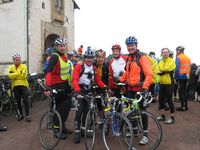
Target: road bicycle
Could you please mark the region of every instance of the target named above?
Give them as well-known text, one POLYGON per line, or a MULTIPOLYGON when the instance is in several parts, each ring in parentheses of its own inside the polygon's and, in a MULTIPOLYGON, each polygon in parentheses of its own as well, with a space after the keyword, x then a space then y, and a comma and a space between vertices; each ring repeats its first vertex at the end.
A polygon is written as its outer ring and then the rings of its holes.
MULTIPOLYGON (((141 139, 144 134, 148 135, 148 142, 147 144, 142 146, 143 149, 153 150, 157 148, 159 145, 162 139, 162 128, 160 123, 155 116, 151 113, 145 110, 141 110, 139 106, 139 105, 143 105, 143 107, 149 107, 149 104, 152 102, 153 98, 151 95, 151 92, 146 92, 143 94, 142 94, 139 92, 138 91, 135 97, 136 98, 128 98, 122 95, 121 99, 122 101, 123 109, 123 113, 126 114, 127 118, 128 118, 132 125, 134 137, 133 140, 133 145, 135 149, 141 149, 141 146, 138 145, 138 140, 141 139), (144 119, 145 117, 147 121, 148 119, 148 124, 144 124, 144 119), (138 136, 140 138, 135 138, 138 136), (144 127, 146 128, 144 131, 144 127)), ((119 82, 119 85, 124 85, 123 83, 121 84, 119 82)))
MULTIPOLYGON (((60 140, 60 136, 62 134, 62 121, 61 117, 59 113, 56 109, 55 97, 59 92, 63 92, 63 90, 53 89, 51 89, 51 96, 52 97, 48 98, 49 102, 49 107, 48 109, 42 116, 39 123, 39 128, 38 132, 39 138, 41 143, 44 148, 50 150, 56 147, 60 140), (60 135, 59 136, 55 136, 58 135, 60 135)), ((41 87, 43 87, 44 91, 46 89, 43 84, 41 80, 39 79, 38 78, 38 83, 39 83, 41 87)))
POLYGON ((30 107, 32 107, 33 103, 34 100, 37 99, 45 100, 48 97, 44 96, 44 90, 37 81, 39 80, 37 79, 40 79, 43 85, 45 81, 43 74, 33 73, 30 74, 28 74, 27 80, 29 84, 28 91, 28 95, 30 103, 30 107))
POLYGON ((121 107, 121 101, 119 98, 115 97, 109 97, 108 93, 106 91, 106 96, 105 100, 107 104, 104 110, 106 114, 105 120, 103 125, 103 129, 102 134, 103 132, 103 138, 104 144, 107 150, 113 149, 117 147, 121 150, 125 149, 132 150, 133 138, 133 133, 132 126, 129 120, 128 119, 120 110, 122 110, 121 107))
POLYGON ((18 117, 19 111, 17 105, 16 99, 14 98, 14 94, 12 89, 11 88, 11 83, 8 79, 4 78, 1 78, 0 83, 0 113, 5 116, 8 116, 12 114, 12 110, 15 110, 16 114, 16 117, 18 117))

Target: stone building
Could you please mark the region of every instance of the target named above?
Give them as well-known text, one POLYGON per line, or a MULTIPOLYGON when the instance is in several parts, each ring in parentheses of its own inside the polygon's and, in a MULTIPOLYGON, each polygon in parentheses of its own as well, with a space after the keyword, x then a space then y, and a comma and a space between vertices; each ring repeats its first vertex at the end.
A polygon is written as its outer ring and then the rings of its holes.
POLYGON ((7 71, 8 66, 13 63, 11 57, 13 53, 18 52, 22 55, 22 61, 26 63, 28 67, 29 73, 38 72, 42 72, 42 55, 47 48, 52 47, 54 41, 56 37, 62 36, 68 39, 68 49, 74 49, 74 12, 76 8, 80 9, 74 0, 0 0, 0 35, 0 53, 1 51, 0 59, 0 63, 1 75, 5 75, 7 71))

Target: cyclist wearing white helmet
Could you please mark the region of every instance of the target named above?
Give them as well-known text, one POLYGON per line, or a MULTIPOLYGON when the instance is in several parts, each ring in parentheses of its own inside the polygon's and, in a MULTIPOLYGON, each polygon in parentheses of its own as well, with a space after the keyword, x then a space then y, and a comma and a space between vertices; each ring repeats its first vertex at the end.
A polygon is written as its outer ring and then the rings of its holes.
MULTIPOLYGON (((56 39, 54 43, 55 47, 55 53, 52 54, 50 60, 49 59, 49 64, 47 68, 46 77, 46 86, 52 88, 56 89, 63 90, 63 92, 59 92, 56 96, 56 108, 57 110, 60 114, 62 119, 63 127, 63 131, 61 135, 57 132, 59 127, 56 123, 57 120, 53 120, 55 121, 54 129, 55 128, 54 132, 56 137, 60 137, 62 139, 66 139, 67 135, 68 134, 72 134, 72 131, 68 129, 65 127, 65 123, 68 117, 69 112, 71 108, 71 85, 70 87, 71 78, 73 67, 72 63, 68 59, 66 54, 67 48, 67 40, 61 37, 56 39)), ((44 95, 48 96, 50 95, 50 91, 48 91, 44 93, 46 94, 44 95)))
POLYGON ((27 67, 26 65, 21 63, 21 55, 18 53, 16 53, 12 55, 12 57, 14 64, 9 67, 8 70, 8 77, 11 79, 12 83, 12 88, 14 92, 15 97, 17 101, 17 104, 19 112, 17 120, 19 121, 23 119, 24 118, 22 108, 22 98, 23 100, 23 101, 25 109, 26 120, 27 122, 31 122, 31 120, 29 110, 28 92, 28 88, 27 73, 27 67))

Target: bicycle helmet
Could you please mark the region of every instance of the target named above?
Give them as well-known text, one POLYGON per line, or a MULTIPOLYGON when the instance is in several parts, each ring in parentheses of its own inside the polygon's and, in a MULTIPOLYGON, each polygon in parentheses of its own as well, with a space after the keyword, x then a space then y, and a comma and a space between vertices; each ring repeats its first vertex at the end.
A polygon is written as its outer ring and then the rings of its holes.
POLYGON ((67 55, 72 56, 74 52, 73 50, 69 50, 67 53, 67 55))
POLYGON ((178 46, 176 49, 176 51, 180 51, 183 52, 185 48, 182 46, 178 46))
POLYGON ((88 45, 87 49, 84 54, 84 57, 94 57, 95 55, 94 51, 90 49, 92 48, 89 46, 88 45))
POLYGON ((56 46, 60 45, 67 44, 67 40, 65 38, 61 37, 57 38, 56 37, 54 44, 56 46))
POLYGON ((173 56, 174 54, 174 52, 170 50, 169 53, 169 55, 173 56))
POLYGON ((114 45, 113 45, 111 49, 113 50, 118 49, 120 52, 121 50, 121 46, 117 44, 116 44, 114 45))
POLYGON ((128 36, 130 37, 126 38, 126 42, 125 40, 126 45, 130 45, 133 44, 137 45, 138 43, 137 39, 133 36, 128 36))
POLYGON ((100 56, 106 57, 104 56, 106 56, 106 52, 101 49, 100 49, 96 51, 95 54, 97 57, 100 56))
POLYGON ((19 58, 21 58, 21 55, 19 53, 15 53, 12 55, 12 59, 19 58))
POLYGON ((72 55, 76 57, 79 57, 79 55, 77 51, 75 50, 74 49, 72 55))
POLYGON ((51 54, 55 51, 54 50, 53 48, 47 48, 47 51, 46 49, 45 53, 47 56, 53 55, 51 54))
POLYGON ((151 51, 149 54, 149 56, 155 56, 155 52, 151 51))

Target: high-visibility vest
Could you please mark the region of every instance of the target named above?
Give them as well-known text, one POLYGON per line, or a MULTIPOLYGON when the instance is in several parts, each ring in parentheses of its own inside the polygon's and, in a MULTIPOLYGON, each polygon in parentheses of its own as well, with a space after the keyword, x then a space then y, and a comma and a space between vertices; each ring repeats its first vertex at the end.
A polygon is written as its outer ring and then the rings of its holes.
POLYGON ((72 63, 68 60, 67 62, 63 61, 61 57, 56 53, 55 53, 58 57, 59 58, 60 66, 60 76, 62 80, 71 80, 72 70, 72 63))
POLYGON ((181 54, 177 56, 179 59, 180 63, 179 74, 185 74, 189 75, 190 74, 191 64, 190 60, 185 54, 181 54))

